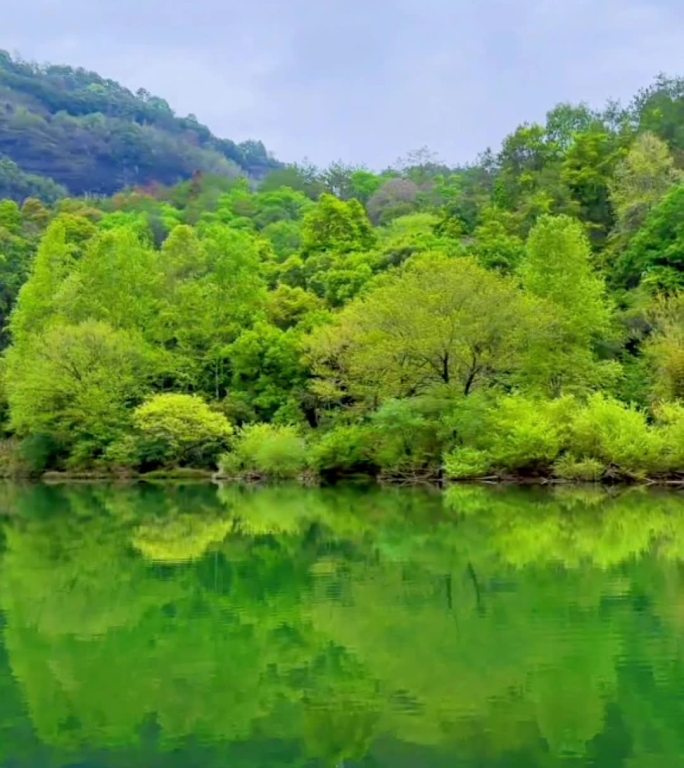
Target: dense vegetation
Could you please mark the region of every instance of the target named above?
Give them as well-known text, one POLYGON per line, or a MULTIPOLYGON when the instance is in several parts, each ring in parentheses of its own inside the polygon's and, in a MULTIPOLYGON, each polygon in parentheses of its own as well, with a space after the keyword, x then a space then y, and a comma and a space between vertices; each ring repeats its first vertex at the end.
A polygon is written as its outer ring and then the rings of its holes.
POLYGON ((0 196, 18 200, 33 195, 49 202, 63 194, 112 194, 128 186, 156 183, 173 184, 202 172, 234 176, 242 174, 260 178, 279 165, 256 140, 239 144, 217 138, 193 116, 178 118, 165 101, 141 89, 134 94, 117 83, 87 71, 64 66, 40 66, 12 58, 0 50, 0 196))
POLYGON ((505 140, 499 154, 486 153, 471 167, 449 169, 422 152, 382 174, 336 164, 325 170, 294 166, 274 170, 255 191, 245 180, 205 175, 175 186, 125 192, 102 200, 64 199, 48 208, 34 198, 0 205, 1 309, 6 326, 2 384, 7 436, 4 463, 8 468, 126 471, 219 465, 226 476, 327 476, 364 472, 394 479, 520 475, 586 480, 678 477, 684 469, 684 81, 660 79, 625 108, 560 105, 550 112, 544 125, 522 125, 505 140))

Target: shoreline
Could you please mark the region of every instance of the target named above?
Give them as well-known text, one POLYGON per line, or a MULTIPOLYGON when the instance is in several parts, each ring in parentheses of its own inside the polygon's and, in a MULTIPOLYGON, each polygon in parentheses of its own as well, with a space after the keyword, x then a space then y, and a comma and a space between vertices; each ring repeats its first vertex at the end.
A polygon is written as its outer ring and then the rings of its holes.
POLYGON ((299 485, 304 488, 320 485, 331 486, 348 482, 355 482, 390 487, 425 487, 444 489, 453 486, 471 485, 537 487, 560 487, 587 486, 611 488, 619 487, 668 488, 675 490, 684 490, 684 476, 636 479, 616 479, 592 481, 573 481, 550 476, 529 477, 504 475, 452 480, 440 478, 400 478, 382 477, 365 474, 351 474, 330 479, 306 477, 302 478, 270 478, 262 476, 227 476, 208 470, 185 468, 177 468, 143 473, 136 472, 122 473, 96 471, 88 472, 50 471, 34 476, 22 474, 0 476, 0 481, 11 482, 32 482, 56 485, 70 483, 78 484, 101 483, 131 484, 151 482, 192 482, 222 485, 269 486, 286 483, 299 485))

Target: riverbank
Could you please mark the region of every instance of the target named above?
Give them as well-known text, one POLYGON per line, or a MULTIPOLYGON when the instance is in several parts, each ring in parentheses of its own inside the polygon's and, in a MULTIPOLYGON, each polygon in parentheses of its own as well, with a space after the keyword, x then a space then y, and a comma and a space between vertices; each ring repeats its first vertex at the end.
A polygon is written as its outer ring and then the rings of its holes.
POLYGON ((591 485, 597 487, 665 487, 684 490, 684 476, 680 475, 670 477, 599 480, 572 480, 550 476, 538 476, 492 475, 480 477, 453 479, 435 477, 392 477, 358 473, 351 473, 332 478, 326 478, 309 474, 295 478, 276 478, 255 474, 231 476, 203 469, 185 468, 170 468, 148 472, 69 471, 51 471, 36 475, 0 475, 0 480, 31 480, 49 484, 114 482, 120 483, 161 482, 187 482, 214 483, 222 485, 266 486, 286 483, 307 487, 322 485, 331 486, 343 483, 364 483, 376 486, 401 487, 421 487, 444 488, 461 485, 522 487, 527 486, 551 487, 591 485))

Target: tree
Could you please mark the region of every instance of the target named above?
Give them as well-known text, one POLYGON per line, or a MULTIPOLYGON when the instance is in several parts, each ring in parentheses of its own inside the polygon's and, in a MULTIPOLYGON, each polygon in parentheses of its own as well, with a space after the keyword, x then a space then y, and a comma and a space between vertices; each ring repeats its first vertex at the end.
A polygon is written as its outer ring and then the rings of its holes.
POLYGON ((62 284, 73 268, 75 263, 76 245, 68 240, 66 222, 60 217, 53 222, 47 230, 41 242, 28 279, 19 293, 17 308, 11 320, 11 333, 16 342, 29 333, 41 332, 51 315, 62 308, 59 294, 62 284))
POLYGON ((14 234, 0 225, 0 348, 6 347, 8 340, 8 322, 18 294, 29 273, 31 260, 34 254, 34 248, 32 242, 14 234))
POLYGON ((351 196, 363 203, 366 204, 370 198, 378 189, 382 183, 382 177, 363 169, 358 169, 352 172, 350 179, 350 186, 351 196))
POLYGON ((627 288, 632 288, 643 282, 656 289, 675 290, 684 285, 684 184, 675 187, 652 209, 642 227, 633 238, 628 248, 615 265, 615 280, 627 288))
POLYGON ((143 332, 153 329, 159 314, 161 281, 161 270, 158 253, 141 239, 134 227, 124 226, 99 232, 88 244, 73 270, 61 286, 61 312, 76 323, 91 318, 102 320, 115 328, 133 328, 143 332))
POLYGON ((325 185, 326 191, 338 198, 343 200, 347 200, 355 196, 353 190, 353 175, 362 170, 350 165, 347 165, 340 161, 332 163, 320 173, 320 181, 325 185))
POLYGON ((495 206, 489 206, 482 210, 481 220, 474 232, 475 242, 473 246, 473 250, 481 264, 487 268, 500 270, 505 273, 510 273, 516 270, 524 255, 524 241, 516 234, 513 214, 495 206))
POLYGON ((596 121, 596 116, 586 104, 574 105, 567 103, 562 103, 553 108, 546 116, 546 133, 550 142, 563 151, 567 151, 573 143, 576 134, 587 132, 596 121))
POLYGON ((549 141, 544 127, 537 124, 525 124, 520 126, 504 140, 502 149, 497 159, 500 170, 498 181, 498 201, 506 207, 514 209, 518 206, 522 197, 529 193, 534 187, 539 174, 543 169, 556 161, 559 157, 558 148, 555 143, 549 141))
POLYGON ((4 156, 0 156, 0 196, 10 198, 14 200, 21 201, 29 197, 38 198, 50 203, 67 194, 65 187, 44 176, 24 172, 17 163, 4 156))
POLYGON ((438 254, 429 254, 410 262, 401 273, 388 275, 376 288, 344 309, 336 322, 317 330, 311 340, 311 361, 318 380, 313 387, 323 397, 334 401, 350 397, 373 403, 390 398, 415 395, 441 384, 457 393, 468 394, 476 388, 493 384, 506 378, 519 363, 524 340, 528 305, 512 280, 498 276, 480 267, 474 260, 466 258, 450 259, 438 254))
POLYGON ((379 234, 379 266, 385 268, 393 266, 398 266, 414 255, 431 251, 439 251, 449 255, 463 254, 463 248, 459 239, 449 236, 441 225, 440 218, 433 213, 411 213, 410 214, 396 218, 383 227, 379 234))
POLYGON ((0 228, 4 229, 11 234, 16 235, 20 235, 22 228, 22 213, 17 203, 11 200, 0 200, 0 228))
POLYGON ((488 150, 479 156, 476 165, 463 168, 438 176, 433 182, 432 197, 440 215, 440 223, 437 229, 439 234, 456 238, 472 234, 479 221, 481 209, 489 203, 494 193, 495 179, 500 170, 497 158, 488 150))
POLYGON ((573 200, 577 203, 579 216, 586 222, 590 234, 595 243, 601 244, 613 224, 613 212, 610 204, 609 185, 615 166, 621 155, 621 151, 616 145, 615 138, 599 126, 584 133, 577 134, 563 161, 561 179, 570 189, 573 200))
POLYGON ((649 213, 676 183, 682 179, 682 174, 674 166, 674 162, 666 143, 653 134, 646 132, 637 137, 626 156, 616 167, 614 177, 610 185, 610 194, 617 221, 617 229, 621 234, 632 235, 643 225, 649 213))
POLYGON ((269 225, 277 222, 282 223, 301 220, 305 214, 313 208, 314 204, 303 193, 287 188, 283 188, 269 192, 261 192, 252 196, 254 211, 252 216, 257 229, 262 230, 269 225))
POLYGON ((244 331, 228 349, 231 371, 230 397, 242 399, 249 409, 261 420, 270 420, 289 409, 288 416, 296 416, 297 406, 296 399, 303 389, 305 372, 300 361, 301 356, 299 338, 293 329, 286 331, 264 322, 259 322, 252 328, 244 331))
POLYGON ((526 255, 519 268, 524 288, 531 294, 546 302, 547 319, 539 326, 539 334, 530 346, 526 367, 527 380, 540 386, 550 394, 556 395, 568 388, 594 386, 600 383, 603 373, 608 374, 611 370, 597 361, 594 349, 596 341, 609 330, 610 306, 606 298, 604 281, 592 270, 590 246, 581 224, 568 216, 542 217, 529 235, 526 255))
POLYGON ((45 434, 54 441, 62 457, 68 456, 75 466, 87 465, 102 456, 106 447, 127 430, 129 423, 128 409, 142 399, 154 370, 154 362, 140 335, 131 331, 118 330, 100 321, 89 320, 76 325, 54 323, 23 338, 8 351, 5 375, 5 384, 10 410, 12 428, 21 436, 45 434))
POLYGON ((309 163, 305 162, 301 164, 294 164, 273 170, 265 177, 260 186, 260 190, 264 192, 286 187, 301 192, 311 199, 316 200, 325 190, 325 186, 321 179, 317 168, 309 163))
POLYGON ((648 363, 651 374, 652 392, 655 397, 670 400, 684 400, 684 291, 667 298, 663 297, 658 299, 652 312, 655 329, 645 344, 644 357, 648 363))
POLYGON ((664 75, 659 75, 651 86, 641 90, 636 96, 630 106, 630 115, 633 125, 641 132, 650 132, 667 142, 668 146, 673 150, 684 150, 684 78, 669 78, 664 75))
POLYGON ((262 236, 268 239, 273 250, 274 254, 278 261, 283 261, 300 250, 302 242, 301 225, 299 221, 284 220, 274 222, 265 226, 261 232, 262 236))
POLYGON ((260 274, 260 242, 253 234, 213 224, 199 235, 188 227, 179 227, 172 232, 162 249, 165 286, 160 317, 162 344, 173 351, 176 383, 180 388, 189 386, 218 400, 224 394, 228 382, 227 349, 244 327, 249 327, 261 313, 265 300, 265 287, 260 274))
POLYGON ((274 325, 284 330, 301 322, 313 313, 323 311, 324 304, 316 295, 307 291, 300 287, 293 287, 281 282, 273 291, 268 294, 266 308, 269 319, 274 325))
POLYGON ((303 222, 302 239, 304 253, 320 252, 329 250, 338 253, 342 253, 372 248, 375 242, 375 236, 371 225, 361 204, 355 200, 345 202, 325 193, 320 199, 316 207, 306 215, 303 222))
POLYGON ((24 200, 21 210, 23 224, 23 228, 29 236, 33 236, 43 231, 47 226, 50 220, 51 213, 42 202, 42 201, 36 198, 30 197, 24 200))
POLYGON ((417 207, 419 188, 415 182, 409 179, 399 178, 391 178, 383 183, 368 200, 367 207, 370 218, 375 223, 385 224, 398 217, 412 213, 417 207))
POLYGON ((144 464, 190 464, 194 466, 209 466, 226 446, 233 430, 225 416, 212 410, 202 399, 196 396, 176 393, 164 393, 155 395, 136 408, 132 417, 133 425, 139 435, 140 457, 144 464))
POLYGON ((311 255, 303 265, 307 288, 326 301, 330 307, 340 307, 357 295, 373 276, 373 269, 376 263, 376 255, 372 252, 337 253, 332 251, 328 251, 311 255))

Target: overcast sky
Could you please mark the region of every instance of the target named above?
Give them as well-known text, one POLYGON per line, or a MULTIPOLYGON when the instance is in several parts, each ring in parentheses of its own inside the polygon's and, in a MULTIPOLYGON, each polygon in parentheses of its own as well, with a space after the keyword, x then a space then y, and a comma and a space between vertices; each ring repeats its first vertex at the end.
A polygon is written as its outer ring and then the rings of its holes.
POLYGON ((495 147, 519 122, 540 120, 557 101, 585 101, 599 107, 609 98, 627 99, 660 72, 684 75, 684 0, 29 0, 7 0, 0 33, 0 46, 31 60, 85 66, 135 89, 142 87, 166 99, 178 114, 194 113, 218 135, 236 140, 259 138, 283 161, 310 159, 321 165, 339 159, 381 169, 411 150, 427 145, 444 161, 454 163, 471 160, 487 146, 495 147))

